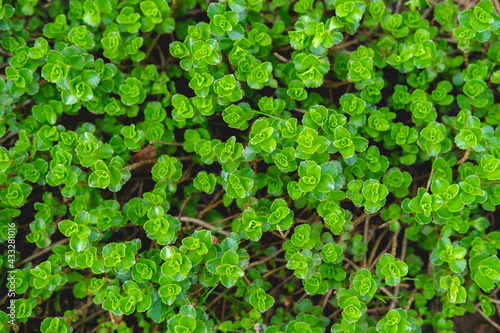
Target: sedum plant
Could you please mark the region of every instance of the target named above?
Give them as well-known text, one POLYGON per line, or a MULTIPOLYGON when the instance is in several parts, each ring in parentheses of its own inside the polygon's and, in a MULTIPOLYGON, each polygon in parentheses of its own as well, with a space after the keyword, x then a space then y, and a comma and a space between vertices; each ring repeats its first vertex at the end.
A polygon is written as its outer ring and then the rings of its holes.
POLYGON ((324 1, 236 0, 209 2, 193 0, 74 0, 68 1, 0 0, 0 223, 0 276, 8 292, 0 300, 0 332, 147 332, 198 333, 221 332, 288 333, 351 332, 356 333, 461 332, 466 320, 472 333, 498 328, 498 289, 500 285, 500 234, 494 220, 500 203, 500 105, 500 7, 497 0, 464 1, 328 0, 324 1))

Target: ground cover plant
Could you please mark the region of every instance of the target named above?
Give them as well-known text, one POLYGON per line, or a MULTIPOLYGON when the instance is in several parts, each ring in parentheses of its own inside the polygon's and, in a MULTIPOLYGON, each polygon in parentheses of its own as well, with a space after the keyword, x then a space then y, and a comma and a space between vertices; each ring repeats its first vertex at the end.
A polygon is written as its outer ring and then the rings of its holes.
POLYGON ((492 332, 500 329, 500 233, 494 219, 500 200, 500 81, 500 6, 498 1, 363 0, 232 0, 216 2, 192 0, 21 0, 0 2, 0 215, 1 265, 0 330, 30 332, 164 332, 187 333, 224 332, 315 333, 492 332))

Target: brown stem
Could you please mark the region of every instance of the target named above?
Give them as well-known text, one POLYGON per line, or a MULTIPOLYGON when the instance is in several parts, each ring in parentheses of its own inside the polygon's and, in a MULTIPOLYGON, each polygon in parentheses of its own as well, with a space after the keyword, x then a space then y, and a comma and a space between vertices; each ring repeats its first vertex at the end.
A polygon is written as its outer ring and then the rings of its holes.
POLYGON ((417 292, 417 289, 414 289, 411 294, 406 304, 404 309, 406 313, 409 310, 412 304, 414 299, 417 292))
POLYGON ((269 271, 262 275, 264 278, 269 276, 278 271, 286 268, 286 265, 282 265, 284 266, 281 266, 269 271))
POLYGON ((345 42, 341 43, 330 48, 330 50, 335 51, 343 49, 351 45, 356 44, 360 41, 356 38, 355 39, 345 42))
POLYGON ((289 60, 286 58, 282 56, 276 52, 274 52, 274 56, 279 60, 285 63, 289 63, 289 60))
POLYGON ((100 315, 108 311, 105 311, 107 310, 102 309, 81 320, 74 325, 73 329, 75 329, 85 324, 85 322, 86 322, 94 318, 95 317, 100 315))
POLYGON ((267 262, 274 257, 281 253, 285 251, 285 249, 281 248, 265 258, 258 261, 253 262, 248 265, 245 269, 245 270, 250 268, 267 262))
POLYGON ((389 297, 393 298, 394 296, 388 289, 384 287, 383 287, 378 288, 383 292, 389 297))
POLYGON ((326 295, 325 296, 325 297, 322 304, 322 308, 324 311, 324 309, 328 303, 328 301, 333 292, 333 289, 329 289, 326 295))
POLYGON ((399 230, 395 232, 392 239, 392 249, 391 253, 394 258, 396 256, 397 244, 398 246, 397 239, 399 232, 399 230))
POLYGON ((326 82, 321 86, 324 88, 337 88, 346 85, 348 85, 352 82, 347 81, 343 81, 341 82, 326 82))
MULTIPOLYGON (((352 224, 352 226, 350 230, 352 230, 359 224, 364 221, 365 221, 367 214, 368 213, 364 213, 358 217, 351 222, 352 224)), ((370 218, 377 216, 380 212, 380 210, 370 215, 370 218)))
MULTIPOLYGON (((403 243, 401 255, 401 261, 405 261, 407 247, 408 241, 406 235, 403 235, 403 243)), ((394 294, 396 298, 392 300, 390 310, 395 309, 397 302, 397 298, 399 294, 400 289, 400 285, 399 284, 395 287, 395 291, 394 294)))
POLYGON ((431 183, 432 176, 434 172, 434 169, 431 169, 431 170, 428 180, 426 187, 426 190, 428 193, 431 183))
POLYGON ((381 253, 375 258, 371 264, 370 264, 368 269, 371 270, 373 269, 380 258, 383 254, 387 252, 391 245, 392 241, 390 241, 381 253))
POLYGON ((464 155, 457 163, 457 165, 460 165, 466 162, 469 156, 472 149, 471 147, 468 147, 464 155))
POLYGON ((66 320, 67 323, 70 323, 75 316, 79 314, 84 310, 86 309, 93 304, 94 304, 93 299, 94 298, 89 298, 88 302, 86 304, 81 307, 74 313, 69 317, 66 320))
POLYGON ((177 142, 170 142, 158 140, 148 142, 151 144, 160 144, 164 145, 179 146, 183 146, 183 143, 177 142))
POLYGON ((195 194, 194 192, 190 194, 184 201, 179 211, 178 216, 181 216, 183 211, 185 207, 189 201, 194 195, 195 194))
POLYGON ((375 256, 375 254, 384 236, 388 233, 388 229, 384 230, 377 240, 374 246, 369 258, 368 263, 371 263, 375 256))
POLYGON ((357 269, 355 270, 359 269, 359 266, 351 260, 347 258, 344 258, 344 262, 345 261, 355 269, 357 269))
POLYGON ((403 1, 402 0, 398 0, 397 4, 396 5, 395 12, 393 13, 399 13, 401 9, 402 3, 403 1))
POLYGON ((483 311, 481 309, 479 305, 476 305, 475 307, 479 314, 484 317, 487 321, 499 331, 500 331, 500 325, 496 323, 491 319, 485 315, 483 311))
POLYGON ((55 247, 59 245, 62 245, 69 242, 70 238, 65 238, 57 242, 53 243, 49 247, 42 249, 41 250, 26 258, 20 262, 16 264, 16 266, 20 266, 35 259, 40 256, 48 252, 49 252, 55 247))
POLYGON ((161 35, 159 34, 157 34, 155 38, 153 40, 144 58, 144 60, 147 60, 149 56, 154 48, 154 47, 158 41, 161 35))
POLYGON ((340 308, 338 309, 327 318, 330 319, 331 319, 335 317, 341 312, 342 312, 342 310, 344 309, 340 308))
POLYGON ((221 203, 223 203, 223 201, 221 200, 217 201, 217 200, 223 193, 223 191, 219 191, 213 198, 206 208, 200 211, 197 217, 197 218, 201 219, 207 212, 211 210, 217 206, 221 203))
POLYGON ((221 230, 221 228, 213 225, 202 220, 195 218, 181 216, 180 218, 179 216, 179 220, 183 222, 188 222, 197 224, 204 227, 208 229, 214 230, 219 233, 223 235, 228 236, 230 233, 224 230, 221 230))
MULTIPOLYGON (((363 237, 364 242, 368 245, 368 234, 369 226, 370 216, 371 215, 367 214, 365 220, 364 230, 363 237)), ((366 251, 363 256, 362 265, 362 267, 366 267, 367 260, 366 253, 366 251)))
POLYGON ((405 214, 396 219, 393 219, 384 223, 378 227, 378 229, 382 229, 388 226, 393 222, 398 220, 410 214, 407 214, 409 213, 405 214))
POLYGON ((499 0, 492 0, 492 2, 497 13, 497 15, 500 15, 500 5, 498 1, 499 0))

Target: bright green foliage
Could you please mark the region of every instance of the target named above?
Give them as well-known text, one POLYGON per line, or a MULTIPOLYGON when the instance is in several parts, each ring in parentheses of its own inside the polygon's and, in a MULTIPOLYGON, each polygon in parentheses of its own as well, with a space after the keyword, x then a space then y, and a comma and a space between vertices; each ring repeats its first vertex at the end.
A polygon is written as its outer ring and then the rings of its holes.
POLYGON ((480 188, 480 181, 478 177, 474 175, 470 175, 464 179, 464 181, 459 183, 461 188, 460 197, 462 199, 463 203, 469 205, 473 206, 479 202, 484 202, 485 196, 485 191, 480 188))
POLYGON ((304 254, 300 253, 296 253, 292 255, 289 259, 287 264, 287 268, 293 270, 296 277, 303 278, 307 276, 310 268, 310 266, 314 265, 314 261, 311 257, 311 252, 304 252, 304 254))
POLYGON ((243 170, 238 170, 233 173, 228 175, 223 181, 223 185, 225 189, 228 196, 232 198, 243 198, 249 196, 251 192, 254 181, 253 180, 253 175, 252 170, 247 169, 243 170))
POLYGON ((50 317, 45 319, 42 323, 40 328, 43 333, 55 332, 56 333, 64 333, 68 332, 68 328, 65 322, 62 318, 50 318, 50 317))
POLYGON ((244 105, 230 105, 223 110, 222 114, 223 120, 227 123, 229 127, 238 129, 243 130, 248 128, 248 120, 252 119, 253 115, 247 108, 243 108, 244 105))
POLYGON ((408 210, 416 213, 416 220, 420 223, 426 224, 432 222, 432 214, 440 208, 443 203, 441 197, 435 194, 430 194, 423 188, 418 188, 418 196, 410 200, 406 199, 404 200, 408 206, 408 210))
POLYGON ((121 100, 125 105, 129 105, 140 104, 145 100, 146 94, 143 87, 142 82, 135 78, 127 78, 124 83, 120 87, 120 92, 121 100))
POLYGON ((110 243, 106 245, 103 249, 103 255, 104 265, 108 267, 113 267, 117 272, 121 272, 123 273, 129 270, 135 263, 135 254, 140 246, 140 243, 136 242, 127 242, 125 243, 110 243))
POLYGON ((148 259, 138 259, 136 265, 135 264, 132 271, 132 275, 137 282, 141 283, 145 283, 151 279, 155 274, 157 270, 156 264, 152 261, 148 259))
POLYGON ((243 96, 242 91, 240 87, 240 83, 236 81, 234 75, 227 75, 219 79, 214 82, 214 90, 218 98, 219 104, 226 105, 232 102, 236 102, 240 100, 243 96))
POLYGON ((352 34, 357 28, 365 10, 365 6, 364 2, 360 1, 342 0, 334 0, 334 5, 339 22, 346 24, 346 31, 352 34))
POLYGON ((275 199, 270 208, 270 214, 268 220, 270 224, 279 226, 281 230, 285 230, 289 228, 293 222, 293 213, 288 207, 287 203, 282 199, 275 199))
POLYGON ((249 143, 255 152, 259 152, 263 151, 266 153, 271 153, 275 150, 277 143, 278 133, 270 125, 268 119, 258 119, 253 125, 250 135, 250 139, 249 143))
POLYGON ((295 228, 292 236, 291 237, 291 241, 294 246, 300 249, 300 248, 305 249, 309 249, 313 247, 315 242, 313 241, 315 240, 310 238, 311 227, 307 224, 303 224, 295 228))
POLYGON ((360 269, 354 274, 350 276, 351 283, 350 290, 356 291, 356 296, 362 300, 367 301, 371 299, 376 293, 379 282, 376 276, 372 275, 369 270, 365 269, 360 269))
POLYGON ((298 53, 294 60, 295 69, 300 80, 301 80, 305 87, 312 88, 316 88, 321 86, 323 82, 323 76, 328 72, 329 64, 328 60, 324 57, 320 58, 312 54, 298 53))
POLYGON ((446 179, 437 179, 431 186, 432 192, 438 195, 442 198, 444 203, 442 207, 438 211, 438 215, 448 215, 446 211, 447 209, 451 212, 458 212, 465 206, 459 194, 460 188, 458 184, 450 185, 446 179))
POLYGON ((490 137, 492 129, 488 125, 480 129, 480 122, 478 118, 473 116, 469 116, 466 121, 465 128, 461 129, 457 136, 455 138, 455 142, 460 149, 466 149, 471 148, 475 151, 480 152, 484 151, 486 148, 486 138, 490 137))
POLYGON ((143 312, 147 310, 150 306, 152 301, 150 295, 144 295, 142 291, 138 287, 136 283, 132 281, 127 281, 123 284, 124 296, 118 301, 118 307, 121 313, 126 314, 131 314, 137 309, 138 312, 143 312))
POLYGON ((239 255, 233 250, 229 250, 221 257, 214 258, 207 263, 207 268, 212 272, 220 277, 222 284, 228 288, 232 286, 242 277, 244 273, 242 269, 239 265, 239 255))
MULTIPOLYGON (((200 73, 196 72, 193 77, 190 81, 189 83, 189 87, 195 91, 196 95, 201 97, 205 97, 209 94, 209 89, 213 83, 213 77, 208 73, 200 73)), ((181 95, 175 95, 178 96, 183 96, 181 95)))
POLYGON ((451 144, 450 140, 446 136, 446 131, 444 125, 436 122, 430 122, 426 127, 422 129, 420 137, 417 142, 419 146, 430 156, 435 156, 440 153, 444 153, 450 149, 451 144))
POLYGON ((322 280, 321 275, 321 274, 317 272, 312 276, 308 278, 304 279, 305 290, 308 294, 312 295, 319 294, 323 294, 327 291, 328 287, 327 281, 326 280, 322 280))
POLYGON ((303 159, 311 158, 313 154, 320 154, 324 152, 329 145, 329 141, 325 137, 319 136, 317 132, 310 128, 304 127, 300 132, 297 139, 297 144, 296 157, 303 159))
POLYGON ((91 101, 94 97, 92 88, 94 88, 98 85, 99 81, 99 76, 96 72, 88 70, 89 71, 83 71, 81 76, 78 76, 69 81, 69 90, 64 90, 62 93, 62 98, 65 104, 69 105, 74 104, 78 101, 91 101))
POLYGON ((31 186, 23 183, 19 184, 13 183, 0 191, 0 198, 3 203, 8 206, 15 207, 21 207, 24 203, 27 197, 28 197, 32 190, 31 186))
POLYGON ((79 223, 68 220, 64 220, 59 223, 59 229, 65 236, 70 237, 70 246, 74 251, 81 252, 87 247, 88 243, 88 239, 91 234, 91 229, 86 225, 82 223, 79 223))
POLYGON ((193 117, 194 115, 194 110, 187 97, 183 95, 177 94, 172 97, 172 105, 174 108, 172 112, 172 116, 174 120, 181 122, 185 121, 185 120, 193 117))
POLYGON ((335 165, 331 163, 326 163, 319 165, 312 161, 303 161, 299 167, 299 178, 300 176, 299 185, 300 191, 305 192, 312 192, 312 194, 318 196, 322 196, 323 194, 333 190, 335 186, 334 178, 333 177, 337 172, 335 169, 335 165))
POLYGON ((471 259, 469 263, 472 277, 479 287, 486 292, 491 291, 500 281, 500 261, 496 255, 491 256, 476 256, 471 259))
POLYGON ((437 248, 431 255, 431 260, 437 265, 442 265, 444 261, 448 264, 452 272, 456 273, 460 273, 464 271, 467 265, 467 263, 464 258, 467 252, 465 248, 459 246, 456 242, 452 243, 448 238, 444 238, 444 237, 439 240, 437 248))
POLYGON ((204 171, 201 171, 196 177, 193 182, 194 186, 200 191, 202 191, 208 194, 210 194, 214 192, 216 183, 216 179, 214 175, 212 174, 208 174, 204 171))
POLYGON ((249 86, 253 89, 257 89, 257 90, 261 89, 265 86, 271 84, 272 80, 272 66, 270 62, 266 62, 259 65, 252 67, 249 75, 247 78, 247 82, 249 86))
POLYGON ((407 314, 403 309, 399 308, 399 309, 390 310, 384 318, 378 322, 377 327, 376 326, 378 332, 406 332, 411 331, 412 328, 410 324, 407 319, 407 314))
POLYGON ((409 190, 409 188, 412 179, 409 173, 405 171, 403 172, 398 168, 392 168, 384 175, 383 180, 384 185, 388 188, 388 190, 392 193, 397 197, 401 198, 406 196, 409 190))
POLYGON ((164 247, 161 252, 161 256, 164 261, 161 267, 161 271, 164 276, 169 277, 176 281, 181 281, 186 279, 188 273, 192 266, 191 262, 188 257, 174 250, 167 247, 164 247))
POLYGON ((364 204, 365 208, 365 212, 369 214, 373 213, 379 210, 385 203, 385 199, 389 193, 387 187, 383 184, 381 184, 375 180, 371 179, 366 182, 363 185, 362 193, 365 200, 364 204))
POLYGON ((349 158, 355 155, 355 152, 363 152, 366 148, 368 143, 365 139, 358 136, 353 138, 350 131, 345 128, 341 126, 337 126, 334 131, 334 138, 333 145, 340 153, 344 158, 349 158))
POLYGON ((255 286, 254 291, 250 290, 251 296, 250 294, 249 300, 250 304, 257 310, 260 312, 265 312, 270 308, 272 307, 274 303, 274 299, 263 290, 262 288, 255 286))
POLYGON ((323 247, 323 248, 321 252, 321 256, 324 262, 329 263, 336 263, 341 262, 343 257, 342 248, 336 244, 328 243, 323 247))
POLYGON ((261 237, 263 232, 263 225, 267 222, 265 216, 259 215, 251 208, 246 208, 242 215, 241 223, 237 229, 244 231, 244 236, 249 239, 254 241, 258 241, 261 237))
POLYGON ((174 157, 168 157, 165 155, 163 155, 154 166, 152 170, 153 179, 160 182, 169 181, 174 181, 180 178, 182 174, 182 164, 174 157))
POLYGON ((174 242, 177 237, 177 233, 180 228, 180 223, 177 219, 170 216, 165 216, 163 209, 160 207, 153 207, 149 209, 147 215, 148 219, 144 225, 144 229, 150 239, 155 239, 159 244, 164 245, 174 242))
POLYGON ((203 257, 209 250, 213 245, 213 238, 211 234, 206 230, 199 230, 194 233, 192 237, 188 237, 183 239, 181 249, 180 247, 182 253, 185 250, 189 251, 186 254, 189 259, 193 265, 199 264, 203 259, 203 257))
POLYGON ((32 273, 34 287, 38 289, 44 288, 49 282, 52 274, 51 273, 51 266, 50 262, 46 261, 45 261, 33 269, 30 270, 31 275, 32 273))
POLYGON ((203 333, 207 332, 205 323, 203 321, 207 319, 202 315, 201 315, 190 305, 186 305, 181 308, 178 314, 172 317, 168 322, 168 328, 170 332, 175 332, 198 333, 203 333))
POLYGON ((408 269, 408 265, 405 263, 393 257, 391 254, 386 253, 382 255, 377 264, 376 269, 377 276, 384 279, 387 284, 391 286, 397 285, 403 277, 407 275, 408 269))
MULTIPOLYGON (((360 46, 357 50, 351 54, 351 59, 348 64, 349 69, 347 79, 352 82, 359 82, 366 85, 370 85, 374 83, 374 73, 373 68, 374 66, 372 58, 374 54, 373 50, 369 49, 364 46, 360 46)), ((355 12, 359 10, 355 3, 353 10, 355 12)), ((351 7, 345 4, 341 7, 351 7)), ((353 16, 352 12, 347 16, 353 16)), ((339 2, 338 0, 335 2, 339 2)))
POLYGON ((464 303, 466 299, 467 293, 465 289, 461 284, 463 283, 463 279, 460 275, 458 276, 447 276, 441 277, 439 284, 440 284, 440 287, 447 290, 447 297, 450 302, 454 304, 457 303, 464 303))
POLYGON ((348 290, 344 289, 340 289, 336 296, 338 300, 339 306, 342 310, 342 315, 343 319, 349 323, 357 322, 367 309, 365 303, 359 300, 358 297, 352 295, 348 290))

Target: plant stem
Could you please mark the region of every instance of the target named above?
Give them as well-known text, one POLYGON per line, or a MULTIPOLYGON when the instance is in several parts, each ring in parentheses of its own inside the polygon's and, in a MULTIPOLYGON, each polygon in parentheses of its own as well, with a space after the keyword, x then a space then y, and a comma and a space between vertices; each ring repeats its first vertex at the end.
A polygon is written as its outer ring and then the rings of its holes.
POLYGON ((479 314, 484 317, 487 321, 499 331, 500 331, 500 325, 494 322, 494 321, 484 314, 484 313, 481 309, 479 305, 479 304, 475 306, 475 307, 479 314))
POLYGON ((466 162, 470 154, 472 148, 470 147, 468 147, 464 155, 457 163, 457 165, 460 165, 466 162))
POLYGON ((42 249, 41 250, 26 258, 20 262, 16 264, 16 266, 20 266, 26 263, 31 261, 36 258, 48 252, 49 252, 55 247, 59 245, 62 245, 69 242, 70 238, 64 238, 64 239, 57 241, 59 242, 52 243, 49 247, 42 249))
POLYGON ((333 289, 329 289, 323 301, 322 306, 323 311, 324 309, 328 303, 328 301, 333 292, 333 289))
POLYGON ((374 258, 376 252, 384 236, 388 233, 388 229, 384 230, 377 240, 375 244, 368 260, 368 263, 371 263, 374 258))
POLYGON ((411 294, 406 304, 404 309, 406 313, 409 310, 412 304, 414 299, 417 292, 417 289, 414 289, 411 294))
POLYGON ((158 140, 148 142, 151 144, 159 144, 175 146, 183 146, 183 143, 177 142, 170 142, 158 140))
POLYGON ((144 58, 144 60, 147 60, 149 56, 154 48, 154 47, 158 41, 161 36, 161 34, 157 34, 157 35, 153 40, 144 58))
MULTIPOLYGON (((371 215, 369 214, 367 214, 365 220, 364 230, 363 237, 364 242, 368 245, 368 237, 369 223, 371 215)), ((362 265, 362 267, 366 267, 367 260, 366 251, 363 256, 362 265)))
POLYGON ((283 248, 281 248, 265 258, 258 261, 253 262, 248 265, 245 269, 245 270, 258 265, 265 263, 274 257, 281 253, 285 251, 285 249, 283 248))
POLYGON ((396 256, 396 252, 398 243, 397 242, 397 238, 399 234, 399 230, 393 234, 392 243, 392 249, 391 253, 394 258, 396 256))

